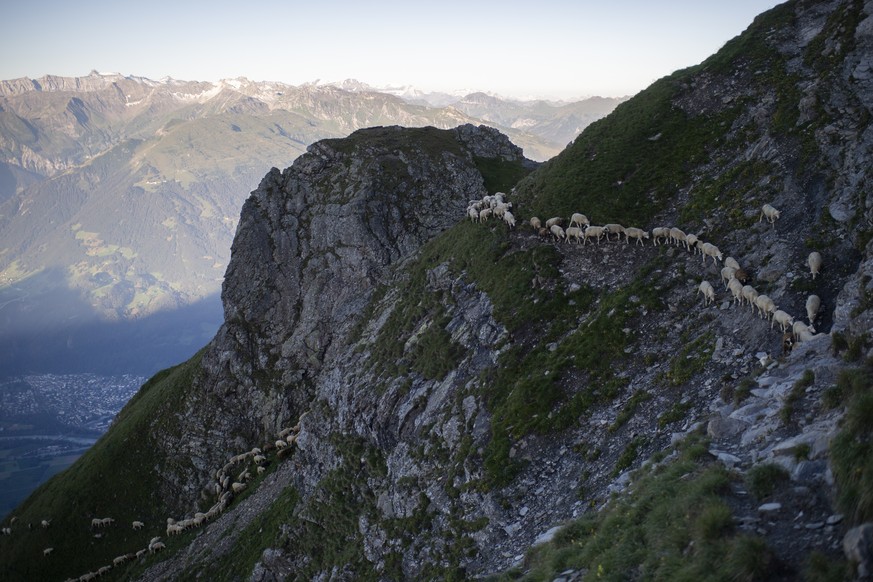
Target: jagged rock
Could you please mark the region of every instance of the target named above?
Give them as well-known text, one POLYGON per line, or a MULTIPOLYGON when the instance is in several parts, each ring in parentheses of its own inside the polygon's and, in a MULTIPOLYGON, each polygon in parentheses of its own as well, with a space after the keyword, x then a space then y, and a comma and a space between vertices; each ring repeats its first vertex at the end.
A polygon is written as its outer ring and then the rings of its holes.
POLYGON ((734 418, 721 416, 717 416, 710 419, 707 425, 707 434, 714 439, 718 440, 733 437, 741 433, 749 426, 747 422, 734 418))
POLYGON ((869 580, 873 574, 873 523, 866 523, 853 528, 846 532, 842 544, 844 553, 848 561, 856 566, 856 572, 859 580, 869 580))

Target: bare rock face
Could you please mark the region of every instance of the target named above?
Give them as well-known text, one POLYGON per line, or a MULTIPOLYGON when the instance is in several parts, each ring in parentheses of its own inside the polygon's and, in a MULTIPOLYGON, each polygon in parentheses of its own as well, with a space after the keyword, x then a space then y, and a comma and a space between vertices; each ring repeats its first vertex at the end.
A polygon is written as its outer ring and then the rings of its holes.
MULTIPOLYGON (((317 142, 287 170, 272 169, 243 206, 223 289, 225 322, 203 357, 203 372, 187 401, 182 442, 193 442, 194 465, 211 466, 231 442, 237 447, 253 446, 308 408, 324 364, 336 357, 388 266, 418 249, 422 244, 458 221, 469 199, 481 198, 486 192, 476 158, 488 158, 523 163, 522 151, 492 128, 464 126, 452 130, 383 127, 361 130, 344 139, 317 142)), ((195 492, 207 482, 202 474, 197 481, 184 488, 195 492)))

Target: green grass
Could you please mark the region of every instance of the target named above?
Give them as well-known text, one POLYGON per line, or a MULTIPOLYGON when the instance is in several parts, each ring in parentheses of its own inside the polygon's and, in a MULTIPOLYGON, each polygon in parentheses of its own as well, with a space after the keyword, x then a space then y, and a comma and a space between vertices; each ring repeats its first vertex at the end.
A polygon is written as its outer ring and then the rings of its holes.
POLYGON ((724 467, 704 461, 705 455, 699 455, 693 438, 676 460, 648 471, 638 471, 628 494, 612 500, 605 509, 569 523, 550 542, 531 549, 526 555, 523 566, 495 577, 494 580, 550 581, 566 570, 587 570, 582 580, 709 580, 720 581, 765 579, 776 572, 777 565, 771 551, 761 539, 737 534, 727 499, 731 477, 724 467))
POLYGON ((779 465, 771 463, 765 463, 750 468, 745 477, 746 485, 751 493, 758 499, 762 500, 767 498, 789 482, 790 477, 786 469, 779 465))
POLYGON ((172 495, 160 472, 173 461, 156 456, 160 446, 152 440, 156 436, 176 430, 175 414, 199 367, 201 352, 185 363, 157 374, 144 385, 122 410, 108 432, 68 469, 47 481, 16 509, 18 523, 16 535, 0 537, 0 550, 4 556, 0 569, 0 578, 11 580, 33 580, 60 579, 80 575, 110 563, 114 557, 146 547, 151 537, 164 534, 165 520, 171 513, 172 495), (113 517, 116 525, 105 529, 102 539, 93 538, 90 523, 93 517, 113 517), (42 519, 51 519, 52 525, 47 529, 25 530, 23 525, 30 522, 38 525, 42 519), (133 531, 130 526, 132 520, 141 520, 147 525, 143 530, 133 531), (54 547, 51 561, 42 559, 42 547, 54 547), (160 490, 171 496, 168 500, 156 493, 160 490))
POLYGON ((806 369, 801 378, 794 383, 791 390, 785 397, 782 408, 780 410, 780 420, 786 425, 790 423, 795 410, 798 404, 805 394, 806 389, 814 384, 815 376, 812 370, 806 369))
POLYGON ((869 389, 873 381, 873 365, 869 361, 864 367, 852 370, 846 370, 840 373, 837 384, 846 401, 846 410, 841 429, 831 444, 831 462, 837 486, 837 504, 846 515, 851 523, 861 523, 873 519, 873 392, 869 389))

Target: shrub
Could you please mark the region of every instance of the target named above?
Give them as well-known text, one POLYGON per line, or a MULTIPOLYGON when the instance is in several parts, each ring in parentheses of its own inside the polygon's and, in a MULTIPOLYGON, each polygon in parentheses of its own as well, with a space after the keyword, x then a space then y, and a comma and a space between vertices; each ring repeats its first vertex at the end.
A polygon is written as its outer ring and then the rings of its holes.
POLYGON ((787 470, 779 465, 771 463, 766 463, 752 467, 746 474, 746 484, 750 492, 758 499, 763 499, 773 494, 779 487, 788 482, 789 476, 787 470))

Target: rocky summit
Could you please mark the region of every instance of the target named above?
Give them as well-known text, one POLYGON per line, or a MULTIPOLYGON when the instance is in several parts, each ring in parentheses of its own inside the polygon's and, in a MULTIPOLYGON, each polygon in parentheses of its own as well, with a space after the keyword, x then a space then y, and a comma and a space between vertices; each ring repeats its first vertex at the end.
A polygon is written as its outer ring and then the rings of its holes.
POLYGON ((586 130, 558 156, 539 166, 496 130, 464 124, 454 129, 375 127, 315 144, 288 169, 270 171, 243 206, 222 291, 225 321, 215 338, 190 361, 152 377, 120 413, 109 433, 72 467, 43 486, 2 523, 3 579, 48 579, 102 574, 137 580, 432 580, 482 578, 501 580, 843 580, 870 579, 873 531, 871 430, 873 215, 867 193, 871 138, 873 5, 845 0, 781 3, 707 60, 656 82, 586 130))

